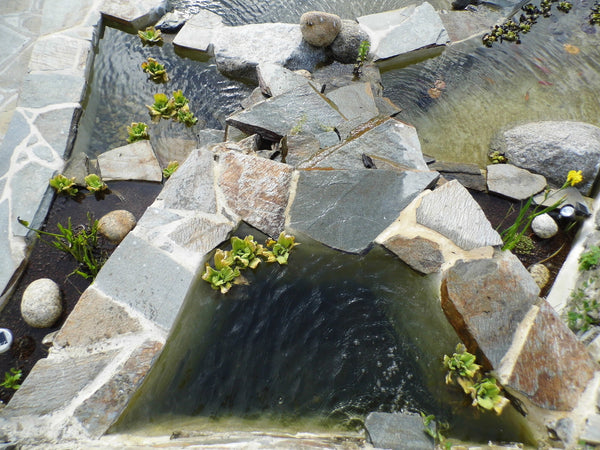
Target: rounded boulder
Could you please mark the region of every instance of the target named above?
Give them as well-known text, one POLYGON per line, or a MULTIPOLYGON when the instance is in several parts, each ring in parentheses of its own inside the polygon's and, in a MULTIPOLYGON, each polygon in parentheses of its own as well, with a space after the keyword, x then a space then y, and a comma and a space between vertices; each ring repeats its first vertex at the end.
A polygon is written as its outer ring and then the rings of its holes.
POLYGON ((358 54, 360 45, 362 41, 369 41, 368 35, 360 27, 357 22, 350 20, 343 20, 340 32, 332 43, 331 48, 334 59, 339 62, 345 64, 351 64, 357 61, 358 54))
POLYGON ((538 216, 534 218, 531 224, 531 228, 537 236, 543 239, 547 239, 552 237, 556 235, 558 231, 558 226, 555 220, 549 215, 546 213, 538 216))
POLYGON ((108 213, 99 220, 98 229, 99 232, 112 242, 118 243, 122 241, 127 234, 134 228, 137 222, 134 215, 130 212, 126 210, 116 210, 108 213))
POLYGON ((328 46, 336 39, 342 28, 342 21, 340 17, 334 14, 317 11, 312 11, 303 14, 300 19, 300 26, 302 35, 305 41, 314 46, 319 47, 324 47, 328 46))
POLYGON ((34 281, 28 285, 23 294, 21 305, 21 314, 26 323, 35 328, 46 328, 50 327, 56 323, 62 313, 62 300, 59 286, 51 279, 43 278, 34 281))

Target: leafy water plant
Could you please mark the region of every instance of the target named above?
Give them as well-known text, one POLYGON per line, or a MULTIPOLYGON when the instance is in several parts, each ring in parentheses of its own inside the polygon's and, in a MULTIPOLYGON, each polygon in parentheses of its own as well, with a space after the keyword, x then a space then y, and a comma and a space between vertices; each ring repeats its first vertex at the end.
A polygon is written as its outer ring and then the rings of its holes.
POLYGON ((503 152, 498 151, 494 151, 489 154, 489 159, 491 160, 492 164, 502 164, 507 163, 507 159, 503 152))
POLYGON ((49 181, 50 186, 55 189, 58 194, 66 194, 71 196, 75 196, 78 192, 75 182, 75 177, 71 178, 68 178, 61 174, 58 174, 49 181))
POLYGON ((150 115, 153 122, 159 122, 161 118, 168 119, 172 118, 176 114, 176 110, 174 100, 169 98, 166 94, 162 93, 154 94, 154 103, 152 106, 146 105, 149 110, 150 115))
POLYGON ((128 126, 127 129, 129 135, 127 141, 129 143, 133 143, 142 140, 146 140, 150 139, 148 132, 148 124, 141 122, 135 122, 128 126))
POLYGON ((108 186, 104 182, 99 175, 95 174, 88 174, 84 179, 86 183, 86 189, 91 192, 100 192, 108 190, 108 186))
POLYGON ((523 255, 527 255, 532 254, 535 248, 535 244, 532 238, 526 235, 522 235, 515 245, 513 249, 515 253, 523 255))
POLYGON ((183 95, 182 90, 178 90, 173 92, 173 102, 175 106, 176 110, 182 108, 189 103, 189 100, 183 95))
POLYGON ((463 388, 464 393, 470 396, 472 400, 472 405, 483 410, 493 410, 496 414, 500 414, 509 401, 501 392, 501 388, 493 377, 487 377, 483 378, 480 372, 481 366, 475 363, 475 356, 467 351, 463 344, 458 344, 455 353, 450 357, 444 354, 444 366, 448 371, 445 379, 447 384, 452 384, 455 382, 463 388))
MULTIPOLYGON (((547 189, 544 195, 544 200, 530 212, 529 211, 533 201, 533 195, 527 201, 520 209, 518 215, 513 224, 500 234, 504 243, 502 250, 513 250, 530 226, 534 218, 545 213, 551 212, 559 207, 564 201, 564 197, 560 199, 551 205, 540 210, 541 206, 548 198, 551 192, 547 189)), ((583 180, 582 171, 571 170, 568 173, 566 181, 556 193, 558 193, 570 186, 574 186, 583 180)))
POLYGON ((158 61, 151 57, 150 57, 141 64, 143 71, 148 74, 150 79, 156 82, 160 82, 165 83, 169 80, 167 72, 163 64, 159 63, 158 61))
POLYGON ((189 110, 189 105, 185 103, 185 105, 178 109, 174 118, 175 121, 180 122, 184 124, 189 127, 195 125, 199 119, 189 110))
POLYGON ((98 220, 93 220, 88 212, 88 225, 80 225, 78 232, 73 229, 70 216, 68 220, 66 228, 59 223, 57 226, 59 233, 52 233, 40 230, 30 227, 29 222, 23 220, 18 218, 19 223, 29 229, 35 232, 40 240, 62 251, 71 255, 80 265, 71 274, 77 274, 87 279, 94 279, 104 262, 105 258, 97 256, 98 240, 98 220), (46 240, 41 236, 49 236, 53 240, 46 240))
POLYGON ((600 263, 600 247, 593 245, 587 250, 581 254, 578 261, 579 263, 579 271, 584 271, 592 269, 597 268, 600 263))
POLYGON ((213 289, 218 290, 223 294, 227 293, 235 282, 236 278, 240 276, 239 268, 235 266, 232 254, 217 248, 214 258, 215 269, 207 263, 205 267, 205 271, 202 276, 202 279, 210 283, 213 289))
POLYGON ((272 249, 269 251, 264 251, 263 253, 267 258, 267 262, 276 262, 282 265, 287 264, 290 251, 299 244, 295 242, 295 237, 288 235, 281 231, 280 235, 276 241, 272 239, 268 239, 266 243, 267 248, 272 249))
POLYGON ((141 39, 144 44, 148 44, 152 45, 162 43, 163 40, 161 31, 156 29, 153 25, 143 30, 138 30, 138 35, 141 39))
POLYGON ((255 269, 261 261, 260 257, 263 253, 263 247, 255 241, 252 235, 248 235, 243 240, 235 236, 231 238, 231 242, 232 248, 231 252, 234 262, 241 268, 248 268, 255 269))
POLYGON ((179 162, 177 161, 170 161, 167 166, 167 167, 162 170, 163 175, 165 178, 169 178, 179 167, 179 162))
POLYGON ((362 40, 359 45, 357 57, 353 70, 353 75, 358 78, 360 77, 364 63, 366 62, 369 53, 370 47, 370 42, 367 40, 362 40))
POLYGON ((13 367, 9 369, 9 372, 5 372, 4 381, 0 383, 0 387, 4 387, 10 389, 18 390, 21 386, 19 383, 22 377, 22 371, 13 367))
POLYGON ((433 438, 435 444, 443 447, 448 450, 452 447, 451 443, 447 441, 445 434, 449 428, 449 424, 446 422, 442 422, 436 421, 435 415, 431 414, 427 415, 421 411, 420 414, 422 418, 423 422, 423 431, 428 435, 433 438))

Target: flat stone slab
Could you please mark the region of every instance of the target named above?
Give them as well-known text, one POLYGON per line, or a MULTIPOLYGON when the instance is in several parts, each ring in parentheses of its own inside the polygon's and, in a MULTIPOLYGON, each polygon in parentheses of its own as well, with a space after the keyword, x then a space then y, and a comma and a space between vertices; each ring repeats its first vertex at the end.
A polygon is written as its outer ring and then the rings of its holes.
POLYGON ((422 199, 421 205, 417 209, 417 222, 447 237, 464 250, 470 250, 480 247, 502 245, 502 240, 499 234, 494 230, 481 209, 466 189, 458 181, 454 180, 443 185, 422 199))
POLYGON ((447 161, 435 161, 427 165, 432 170, 438 171, 447 181, 458 180, 465 188, 481 191, 485 191, 487 187, 486 184, 486 180, 481 170, 477 164, 465 163, 459 163, 447 161))
POLYGON ((366 122, 379 115, 379 111, 375 102, 373 91, 370 83, 354 83, 349 85, 338 88, 328 93, 327 96, 336 106, 341 114, 348 120, 358 119, 362 122, 366 122))
POLYGON ((143 140, 121 147, 100 154, 97 159, 103 181, 128 180, 135 180, 159 182, 162 181, 162 171, 149 141, 143 140))
POLYGON ((285 68, 281 65, 267 62, 259 64, 257 71, 259 85, 263 94, 271 97, 279 95, 301 86, 308 84, 309 80, 304 76, 285 68))
POLYGON ((436 46, 440 52, 446 44, 450 40, 441 19, 430 3, 425 2, 419 5, 410 5, 400 9, 359 17, 358 21, 360 26, 369 36, 371 44, 370 53, 376 63, 385 60, 411 59, 426 50, 430 52, 436 46))
POLYGON ((460 261, 447 270, 442 281, 441 296, 442 309, 464 343, 471 352, 477 351, 483 358, 489 369, 497 369, 511 346, 517 328, 538 297, 539 288, 527 270, 513 253, 498 251, 494 258, 468 261, 460 261))
POLYGON ((305 85, 279 96, 258 103, 249 109, 234 114, 226 119, 227 124, 236 127, 248 135, 257 134, 270 141, 278 141, 285 135, 303 133, 307 132, 316 135, 323 132, 325 127, 336 127, 345 118, 331 106, 326 98, 310 85, 305 85))
POLYGON ((432 450, 435 448, 434 441, 424 431, 423 420, 420 415, 404 413, 392 413, 370 412, 365 421, 365 427, 368 439, 375 448, 398 450, 432 450))
POLYGON ((227 206, 246 222, 270 236, 276 238, 284 230, 285 222, 285 211, 288 203, 293 169, 288 165, 262 158, 250 156, 235 152, 230 152, 219 155, 219 170, 218 185, 227 206))
POLYGON ((511 164, 495 164, 487 166, 487 183, 489 191, 511 199, 520 201, 527 199, 543 190, 546 186, 546 180, 544 176, 532 173, 527 170, 517 167, 511 164))
POLYGON ((600 445, 600 414, 595 414, 587 418, 587 420, 585 429, 580 439, 586 442, 592 444, 600 445))
POLYGON ((383 246, 392 252, 413 269, 424 274, 428 274, 438 272, 445 261, 439 245, 437 243, 421 237, 407 238, 400 236, 396 236, 383 243, 383 246))
POLYGON ((349 140, 337 147, 318 153, 315 157, 300 165, 300 167, 310 167, 344 169, 360 169, 365 168, 362 155, 366 155, 371 158, 377 169, 396 170, 410 170, 429 171, 422 155, 420 144, 416 129, 412 126, 391 118, 377 124, 371 129, 361 134, 354 139, 349 140))
POLYGON ((518 352, 505 360, 498 371, 499 381, 506 387, 523 395, 535 405, 549 410, 569 411, 576 407, 583 392, 594 375, 597 366, 583 345, 567 327, 548 302, 542 301, 539 305, 533 306, 519 333, 521 337, 517 346, 518 352))
POLYGON ((122 24, 129 25, 137 29, 141 29, 156 22, 165 13, 167 5, 167 0, 149 0, 142 2, 131 0, 110 0, 102 3, 100 11, 104 17, 122 24))
POLYGON ((438 178, 437 172, 403 172, 363 169, 354 171, 340 170, 319 170, 299 171, 299 178, 294 201, 291 207, 288 228, 306 234, 316 240, 336 249, 353 253, 359 253, 365 250, 384 229, 395 220, 403 209, 422 191, 433 184, 438 178))

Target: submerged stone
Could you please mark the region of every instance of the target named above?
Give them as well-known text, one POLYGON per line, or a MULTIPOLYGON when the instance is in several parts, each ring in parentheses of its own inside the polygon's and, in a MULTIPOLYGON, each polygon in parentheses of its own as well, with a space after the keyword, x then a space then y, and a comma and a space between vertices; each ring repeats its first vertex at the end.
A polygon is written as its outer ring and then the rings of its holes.
POLYGON ((360 169, 351 171, 345 170, 299 170, 299 177, 295 198, 290 210, 289 229, 309 235, 314 239, 336 249, 353 253, 359 253, 365 250, 384 229, 397 218, 400 213, 420 192, 433 184, 437 180, 438 174, 434 172, 401 172, 385 170, 360 169))
POLYGON ((458 180, 465 188, 481 191, 486 191, 486 181, 478 165, 469 163, 460 163, 444 161, 435 161, 429 165, 429 169, 438 171, 447 181, 458 180))
POLYGON ((365 427, 368 440, 375 448, 399 450, 432 450, 435 448, 434 441, 424 431, 423 419, 420 415, 407 413, 395 413, 371 412, 367 417, 365 421, 365 427))
POLYGON ((471 250, 480 247, 502 245, 502 238, 493 228, 478 204, 458 181, 454 180, 445 184, 423 198, 421 204, 417 209, 417 222, 447 237, 464 250, 471 250))
POLYGON ((158 182, 162 181, 162 172, 159 164, 151 145, 147 140, 143 140, 102 153, 98 157, 98 163, 103 181, 120 180, 132 180, 151 181, 158 182))

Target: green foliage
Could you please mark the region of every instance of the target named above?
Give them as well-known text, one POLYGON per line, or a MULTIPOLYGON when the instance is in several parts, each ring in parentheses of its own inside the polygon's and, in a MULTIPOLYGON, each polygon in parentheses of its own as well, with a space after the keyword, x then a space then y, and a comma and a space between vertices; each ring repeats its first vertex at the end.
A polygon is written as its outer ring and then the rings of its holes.
POLYGON ((305 124, 307 120, 308 119, 307 114, 303 114, 303 115, 297 122, 290 130, 289 134, 292 135, 296 135, 301 133, 305 124))
POLYGON ((138 31, 138 35, 141 39, 144 44, 150 44, 150 45, 162 43, 163 40, 161 31, 154 28, 154 26, 150 26, 143 30, 138 31))
POLYGON ((51 187, 55 189, 58 194, 66 194, 71 196, 75 196, 78 192, 75 183, 75 178, 68 178, 61 174, 58 174, 50 180, 49 183, 51 187))
POLYGON ((59 233, 51 233, 30 227, 28 222, 18 218, 19 223, 29 229, 35 232, 40 240, 62 251, 71 255, 79 264, 78 268, 73 272, 87 279, 94 279, 104 262, 104 258, 97 257, 98 237, 98 221, 92 219, 88 212, 88 225, 81 225, 79 231, 74 231, 72 225, 70 216, 66 228, 59 223, 57 226, 59 233), (48 241, 41 236, 47 236, 54 239, 48 241))
POLYGON ((169 80, 167 72, 164 66, 158 62, 153 58, 149 57, 147 61, 143 62, 141 65, 143 71, 149 75, 150 79, 156 82, 166 82, 169 80))
POLYGON ((287 264, 289 253, 293 247, 300 244, 294 242, 295 238, 282 232, 279 237, 278 241, 269 239, 266 244, 267 248, 272 247, 272 250, 268 250, 254 240, 253 236, 249 235, 242 239, 238 237, 232 237, 230 242, 232 247, 231 251, 217 250, 214 257, 214 268, 207 263, 203 274, 202 279, 210 283, 212 288, 220 291, 224 294, 228 292, 233 284, 241 284, 245 281, 240 279, 241 275, 240 270, 248 268, 255 269, 263 258, 267 263, 276 262, 283 264, 287 264))
POLYGON ((581 254, 579 258, 579 271, 584 271, 597 268, 600 263, 600 247, 593 245, 586 251, 581 254))
POLYGON ((494 410, 498 415, 509 402, 503 395, 495 379, 491 377, 482 378, 480 370, 481 366, 475 363, 475 356, 467 351, 463 344, 458 344, 455 353, 450 357, 444 354, 444 366, 448 371, 445 380, 447 384, 452 384, 455 382, 460 385, 464 392, 472 398, 472 405, 483 410, 494 410))
POLYGON ((162 170, 163 175, 165 178, 169 178, 179 167, 179 162, 177 161, 170 161, 167 166, 167 167, 162 170))
POLYGON ((141 122, 135 122, 128 126, 127 129, 129 136, 127 140, 128 143, 131 143, 146 139, 150 139, 148 132, 148 124, 141 122))
POLYGON ((592 298, 586 292, 587 288, 596 283, 596 278, 592 278, 584 282, 581 287, 571 293, 571 298, 567 312, 568 326, 575 332, 581 331, 584 332, 594 325, 600 325, 600 304, 594 295, 592 298))
POLYGON ((86 189, 91 192, 101 192, 107 190, 108 186, 103 181, 97 174, 88 174, 84 179, 86 183, 86 189))
POLYGON ((451 443, 447 441, 445 434, 449 428, 449 424, 446 422, 438 422, 433 414, 427 415, 422 412, 420 412, 423 422, 423 431, 428 435, 433 438, 435 444, 442 445, 447 449, 451 449, 451 443))
POLYGON ((503 164, 508 162, 506 156, 502 153, 498 151, 494 151, 489 154, 489 159, 491 160, 492 164, 503 164))
POLYGON ((523 234, 516 243, 513 249, 515 253, 524 255, 528 255, 532 253, 535 248, 535 244, 532 238, 523 234))
POLYGON ((353 69, 353 73, 355 77, 359 78, 361 74, 363 65, 367 59, 369 53, 370 47, 370 42, 367 40, 363 40, 359 45, 357 58, 353 69))
POLYGON ((15 368, 9 368, 9 372, 5 372, 4 381, 0 383, 0 387, 4 387, 10 389, 18 390, 21 386, 19 383, 22 377, 22 371, 15 368))
POLYGON ((596 0, 590 11, 589 19, 589 23, 593 25, 600 24, 600 0, 596 0))
POLYGON ((180 90, 173 92, 173 100, 175 107, 175 108, 179 109, 184 107, 184 106, 188 104, 189 100, 184 96, 181 90, 180 90))
POLYGON ((194 115, 189 109, 189 105, 187 104, 178 109, 176 114, 174 118, 175 121, 182 123, 189 127, 195 125, 198 120, 194 115))
POLYGON ((172 118, 176 114, 176 110, 174 100, 169 98, 166 94, 162 93, 154 94, 154 103, 152 106, 146 105, 149 110, 150 115, 153 122, 158 122, 161 118, 168 119, 172 118))

